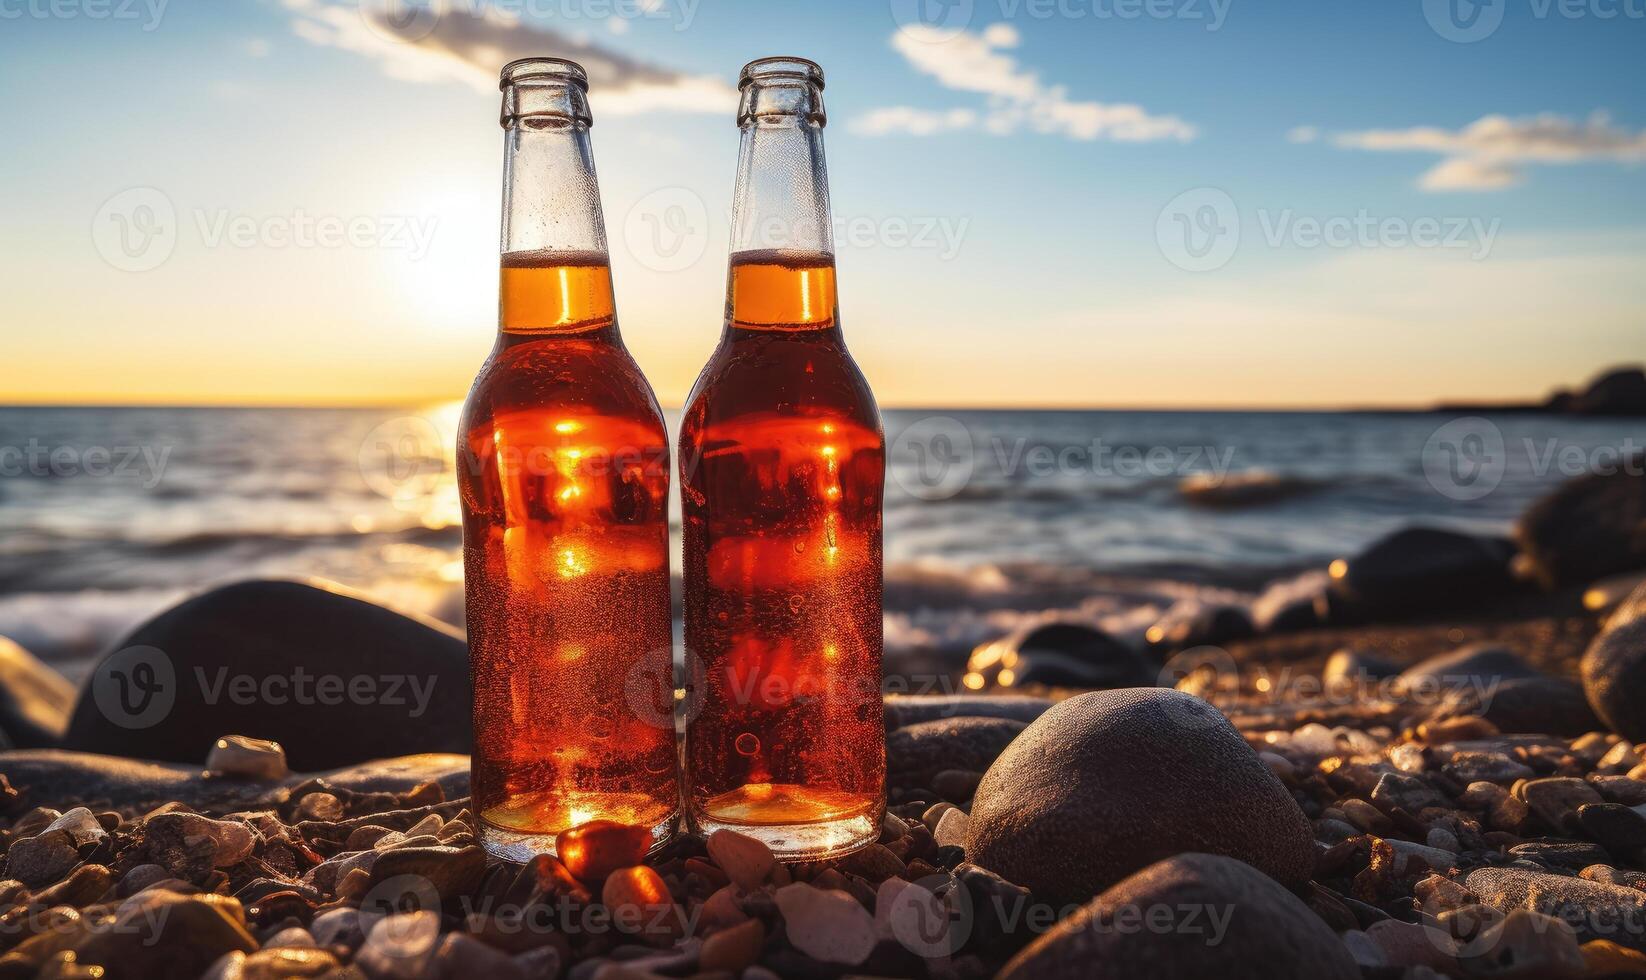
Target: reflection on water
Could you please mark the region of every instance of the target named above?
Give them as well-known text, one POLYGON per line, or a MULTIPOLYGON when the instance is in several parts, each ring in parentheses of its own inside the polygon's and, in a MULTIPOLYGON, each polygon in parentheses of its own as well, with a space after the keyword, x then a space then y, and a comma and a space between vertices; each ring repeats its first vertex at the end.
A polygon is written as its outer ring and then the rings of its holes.
MULTIPOLYGON (((1440 493, 1424 470, 1425 447, 1448 418, 1425 414, 887 411, 886 553, 888 651, 928 642, 961 642, 999 630, 1011 611, 1076 601, 1098 589, 1117 594, 1116 609, 1137 601, 1112 576, 1167 578, 1250 588, 1269 575, 1338 557, 1401 525, 1420 522, 1502 532, 1531 500, 1566 476, 1551 460, 1581 458, 1597 447, 1639 445, 1638 422, 1523 415, 1493 419, 1506 455, 1495 491, 1472 500, 1440 493), (1204 491, 1224 469, 1241 475, 1222 496, 1204 491)), ((458 622, 461 617, 460 518, 454 467, 457 402, 419 410, 0 408, 0 632, 56 659, 88 656, 139 619, 204 584, 248 576, 322 576, 366 591, 388 604, 458 622)), ((671 518, 678 576, 678 501, 671 518)), ((1153 583, 1139 592, 1172 591, 1153 583)))

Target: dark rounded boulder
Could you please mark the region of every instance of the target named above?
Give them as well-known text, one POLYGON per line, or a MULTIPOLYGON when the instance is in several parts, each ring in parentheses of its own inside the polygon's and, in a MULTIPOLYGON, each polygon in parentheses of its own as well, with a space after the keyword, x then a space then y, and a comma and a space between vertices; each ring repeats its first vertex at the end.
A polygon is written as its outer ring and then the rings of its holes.
POLYGON ((1018 953, 998 975, 998 980, 1130 980, 1135 977, 1156 980, 1359 980, 1361 973, 1352 955, 1327 924, 1295 895, 1244 862, 1223 856, 1189 853, 1161 860, 1116 883, 1018 953))
POLYGON ((1639 367, 1615 368, 1602 374, 1589 383, 1585 390, 1574 397, 1569 410, 1579 414, 1603 416, 1646 416, 1646 371, 1639 367))
POLYGON ((1251 616, 1246 607, 1209 603, 1187 598, 1174 604, 1145 633, 1145 639, 1152 652, 1163 653, 1182 650, 1205 645, 1220 645, 1250 637, 1256 632, 1251 616))
POLYGON ((1546 677, 1531 677, 1506 680, 1494 686, 1489 685, 1483 689, 1466 689, 1453 692, 1435 715, 1437 719, 1468 715, 1482 716, 1503 732, 1548 734, 1573 737, 1602 729, 1602 724, 1591 709, 1581 685, 1566 678, 1546 677))
POLYGON ((1156 672, 1142 654, 1094 626, 1078 622, 1056 621, 1020 628, 1002 639, 979 646, 968 661, 968 673, 976 675, 981 681, 1001 688, 1034 683, 1057 687, 1108 688, 1149 685, 1155 682, 1156 672))
POLYGON ((1636 742, 1646 740, 1646 586, 1641 586, 1609 621, 1591 643, 1581 661, 1581 676, 1589 704, 1604 723, 1617 734, 1636 742))
POLYGON ((1285 788, 1223 715, 1199 698, 1167 689, 1141 688, 1083 694, 1058 704, 1032 723, 988 769, 975 795, 966 844, 967 860, 1028 888, 1045 901, 1078 904, 1154 861, 1195 850, 1240 858, 1287 885, 1307 881, 1316 861, 1310 824, 1285 788))
POLYGON ((1475 644, 1444 654, 1432 656, 1402 671, 1396 678, 1393 686, 1410 698, 1427 701, 1432 698, 1431 706, 1438 705, 1442 697, 1460 692, 1495 691, 1508 681, 1542 677, 1540 673, 1509 648, 1491 644, 1475 644))
POLYGON ((1374 542, 1353 558, 1332 563, 1330 570, 1332 592, 1360 618, 1395 619, 1438 609, 1456 608, 1509 591, 1515 585, 1510 566, 1516 550, 1510 541, 1433 528, 1416 527, 1399 530, 1374 542))
POLYGON ((75 686, 19 645, 5 637, 0 637, 0 734, 8 738, 10 746, 20 748, 45 748, 57 745, 63 737, 75 697, 75 686))
POLYGON ((67 749, 144 759, 201 764, 215 739, 231 732, 280 742, 294 770, 315 770, 417 752, 468 752, 471 744, 471 692, 466 643, 454 632, 434 622, 407 617, 344 592, 293 581, 253 580, 217 588, 182 602, 138 627, 99 662, 82 688, 62 745, 67 749))
POLYGON ((1646 456, 1636 456, 1604 472, 1591 473, 1568 481, 1548 495, 1538 500, 1523 514, 1516 528, 1516 538, 1532 572, 1546 587, 1555 588, 1587 583, 1609 575, 1646 567, 1646 456))
POLYGON ((945 770, 984 771, 1026 726, 1023 722, 1000 718, 974 717, 959 717, 917 723, 888 732, 886 743, 888 774, 899 782, 929 787, 934 776, 945 770))

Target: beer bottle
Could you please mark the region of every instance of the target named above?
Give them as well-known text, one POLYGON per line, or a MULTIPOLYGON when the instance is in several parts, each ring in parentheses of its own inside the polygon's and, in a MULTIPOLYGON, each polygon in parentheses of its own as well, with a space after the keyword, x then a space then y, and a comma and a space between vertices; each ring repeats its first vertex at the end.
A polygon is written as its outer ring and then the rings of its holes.
POLYGON ((690 397, 681 432, 686 652, 691 701, 685 736, 688 823, 698 833, 727 828, 764 840, 780 858, 799 861, 844 853, 876 839, 884 808, 884 734, 881 697, 883 437, 875 400, 844 342, 839 319, 823 140, 822 70, 799 58, 765 58, 743 68, 738 121, 741 132, 724 332, 690 397))
POLYGON ((459 484, 463 511, 466 612, 474 690, 472 794, 483 843, 493 855, 516 861, 553 851, 556 833, 600 818, 646 829, 659 846, 672 834, 678 809, 672 675, 667 523, 668 451, 664 425, 655 397, 620 338, 590 140, 586 74, 576 63, 535 57, 513 62, 501 71, 505 149, 499 333, 467 400, 458 437, 459 484))

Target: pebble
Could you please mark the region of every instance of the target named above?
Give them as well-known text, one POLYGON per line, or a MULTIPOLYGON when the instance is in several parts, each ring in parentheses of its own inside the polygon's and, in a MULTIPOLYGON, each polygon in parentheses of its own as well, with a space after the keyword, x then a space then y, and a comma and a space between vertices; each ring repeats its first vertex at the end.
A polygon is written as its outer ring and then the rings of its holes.
POLYGON ((1456 866, 1456 854, 1450 851, 1397 839, 1388 839, 1387 843, 1392 847, 1396 855, 1394 873, 1398 876, 1406 874, 1406 859, 1415 858, 1421 859, 1431 870, 1442 872, 1448 871, 1456 866))
POLYGON ((530 980, 531 975, 525 967, 508 954, 466 934, 459 932, 450 932, 441 939, 432 962, 433 972, 451 980, 464 980, 468 978, 485 978, 489 980, 530 980))
POLYGON ((1578 807, 1586 804, 1603 802, 1598 793, 1583 780, 1567 777, 1550 777, 1530 780, 1518 786, 1515 795, 1521 799, 1548 825, 1557 829, 1568 828, 1568 820, 1575 820, 1578 807))
POLYGON ((939 846, 964 846, 969 829, 970 817, 963 811, 955 807, 943 813, 932 835, 939 846))
POLYGON ((904 874, 906 870, 905 863, 884 845, 876 843, 860 849, 838 859, 838 867, 841 872, 855 875, 876 886, 886 879, 904 874))
POLYGON ((284 750, 278 742, 238 735, 228 735, 216 740, 208 753, 204 769, 213 776, 273 781, 284 779, 289 773, 284 750))
POLYGON ((598 883, 617 869, 641 864, 654 842, 648 828, 606 820, 594 820, 561 832, 556 839, 556 853, 568 871, 579 880, 590 884, 598 883))
POLYGON ((783 917, 788 938, 794 947, 805 955, 820 961, 855 966, 863 963, 873 950, 876 942, 875 921, 868 911, 853 897, 844 891, 820 889, 804 883, 795 883, 777 889, 773 897, 783 917))
POLYGON ((1607 940, 1591 940, 1580 947, 1588 977, 1612 976, 1646 976, 1646 953, 1632 950, 1607 940))
POLYGON ((1398 807, 1414 815, 1426 807, 1443 806, 1446 800, 1427 783, 1418 777, 1393 773, 1384 773, 1370 794, 1371 801, 1386 810, 1398 807))
MULTIPOLYGON (((445 845, 403 846, 381 852, 369 869, 369 882, 374 886, 397 876, 412 875, 427 880, 443 899, 455 898, 472 892, 485 872, 486 860, 484 849, 476 844, 459 848, 445 845)), ((348 873, 368 873, 365 868, 355 868, 348 873)))
POLYGON ((150 817, 144 824, 145 842, 152 860, 177 872, 197 854, 195 843, 203 839, 210 842, 212 848, 204 854, 211 867, 226 867, 239 863, 251 855, 256 843, 256 836, 250 827, 238 821, 216 820, 192 813, 170 812, 150 817))
POLYGON ((1296 766, 1283 756, 1272 752, 1259 752, 1259 759, 1279 778, 1283 780, 1290 780, 1294 778, 1296 773, 1296 766))
POLYGON ((765 941, 765 929, 760 920, 752 919, 705 937, 697 966, 699 971, 708 972, 720 970, 738 973, 755 963, 765 941))
POLYGON ((1465 947, 1462 961, 1468 973, 1517 980, 1556 980, 1563 977, 1582 977, 1586 966, 1576 935, 1570 926, 1559 919, 1526 909, 1515 909, 1465 947))
POLYGON ((751 890, 759 888, 772 873, 776 863, 772 851, 765 843, 755 838, 725 829, 720 829, 711 834, 707 840, 707 848, 710 855, 731 880, 741 888, 751 890))
POLYGON ((1508 784, 1520 779, 1531 779, 1535 774, 1531 768, 1501 753, 1489 752, 1465 752, 1455 752, 1450 762, 1442 767, 1443 771, 1454 778, 1467 783, 1483 781, 1508 784))
POLYGON ((1578 822, 1588 836, 1632 863, 1640 863, 1642 855, 1646 853, 1646 818, 1636 809, 1616 803, 1591 803, 1579 806, 1577 810, 1578 822))
POLYGON ((59 879, 79 862, 79 854, 69 833, 63 830, 52 830, 13 842, 7 854, 7 868, 10 875, 31 887, 41 887, 59 879))
POLYGON ((315 947, 319 945, 309 930, 299 926, 292 926, 281 930, 266 938, 262 944, 264 948, 287 947, 292 948, 315 947))
POLYGON ((430 910, 419 910, 380 917, 371 927, 370 931, 355 957, 355 963, 376 980, 416 980, 426 974, 436 952, 439 941, 440 913, 430 910))
POLYGON ((74 948, 79 963, 100 965, 121 976, 148 977, 197 976, 223 956, 236 951, 250 954, 258 945, 245 928, 243 908, 237 900, 217 895, 186 895, 163 888, 151 888, 124 900, 116 910, 113 923, 107 928, 94 930, 74 948))
POLYGON ((1462 849, 1460 842, 1455 834, 1443 827, 1434 826, 1430 828, 1427 834, 1425 843, 1430 847, 1456 854, 1462 849))
POLYGON ((1631 888, 1600 883, 1580 878, 1518 868, 1483 867, 1469 872, 1464 879, 1464 885, 1493 907, 1505 912, 1525 908, 1547 914, 1556 912, 1576 929, 1578 940, 1610 939, 1646 952, 1646 933, 1640 926, 1646 919, 1646 893, 1631 888))
POLYGON ((329 946, 339 944, 354 947, 364 941, 364 929, 358 909, 345 907, 331 909, 316 915, 310 924, 309 930, 319 946, 329 946))
POLYGON ((934 835, 944 813, 959 808, 954 804, 945 801, 933 804, 924 811, 921 816, 921 821, 934 835))
POLYGON ((649 944, 666 946, 678 938, 682 927, 672 896, 662 878, 651 867, 640 865, 619 870, 607 876, 603 885, 601 899, 611 913, 614 924, 624 932, 638 936, 649 944))

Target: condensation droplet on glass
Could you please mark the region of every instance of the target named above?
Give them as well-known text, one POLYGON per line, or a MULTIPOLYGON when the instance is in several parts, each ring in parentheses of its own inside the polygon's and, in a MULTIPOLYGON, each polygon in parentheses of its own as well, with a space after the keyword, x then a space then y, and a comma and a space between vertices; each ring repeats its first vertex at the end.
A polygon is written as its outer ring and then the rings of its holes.
POLYGON ((803 596, 798 594, 792 594, 788 600, 788 605, 791 611, 796 614, 800 613, 804 606, 805 601, 803 596))
POLYGON ((759 738, 752 733, 744 732, 735 739, 735 747, 738 753, 747 756, 753 756, 759 752, 760 744, 759 738))
POLYGON ((800 554, 804 552, 806 547, 805 539, 801 538, 796 538, 793 544, 793 549, 795 553, 800 554))

